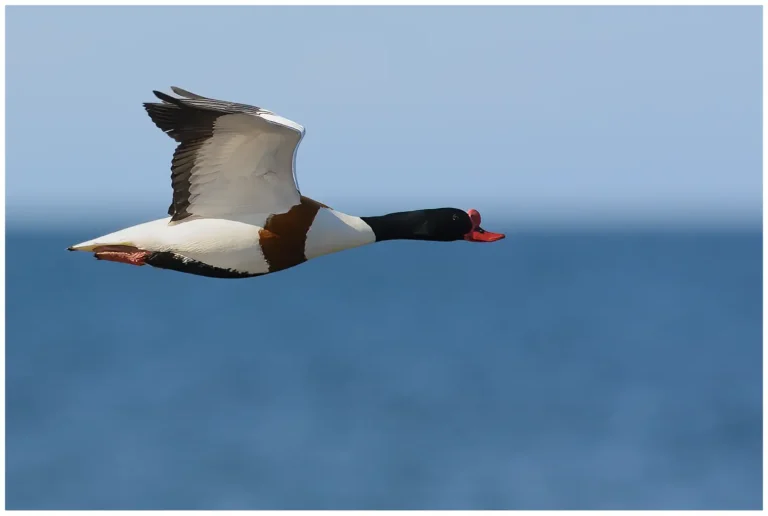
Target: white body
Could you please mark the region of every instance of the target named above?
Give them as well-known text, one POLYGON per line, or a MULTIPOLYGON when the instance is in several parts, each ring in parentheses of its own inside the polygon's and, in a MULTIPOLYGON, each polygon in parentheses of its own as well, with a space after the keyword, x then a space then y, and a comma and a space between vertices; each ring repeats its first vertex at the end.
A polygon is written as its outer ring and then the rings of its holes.
MULTIPOLYGON (((126 245, 153 252, 170 252, 217 268, 228 269, 251 274, 269 273, 269 266, 260 247, 260 231, 264 229, 268 215, 244 215, 228 219, 192 219, 176 224, 169 224, 170 216, 134 226, 72 246, 72 250, 91 251, 99 246, 116 245, 126 245)), ((305 246, 305 258, 309 259, 375 242, 375 237, 372 230, 362 219, 327 208, 320 208, 307 234, 305 246)))

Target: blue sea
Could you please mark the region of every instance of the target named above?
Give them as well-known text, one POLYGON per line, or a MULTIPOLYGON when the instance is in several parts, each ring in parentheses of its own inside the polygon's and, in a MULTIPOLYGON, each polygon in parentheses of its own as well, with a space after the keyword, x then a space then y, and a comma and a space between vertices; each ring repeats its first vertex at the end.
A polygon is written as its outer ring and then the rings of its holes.
POLYGON ((65 247, 118 228, 106 225, 51 232, 11 229, 7 233, 6 496, 8 509, 761 509, 762 503, 762 237, 760 231, 509 230, 507 239, 496 244, 388 242, 324 257, 277 274, 246 280, 218 280, 95 260, 86 253, 68 253, 65 247))

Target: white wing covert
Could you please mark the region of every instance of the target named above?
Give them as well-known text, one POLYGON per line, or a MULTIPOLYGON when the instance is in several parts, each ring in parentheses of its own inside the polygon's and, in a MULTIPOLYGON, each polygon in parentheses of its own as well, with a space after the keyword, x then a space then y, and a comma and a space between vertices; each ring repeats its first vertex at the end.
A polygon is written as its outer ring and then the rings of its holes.
POLYGON ((145 108, 155 125, 179 143, 173 155, 171 178, 173 190, 173 200, 168 212, 173 224, 191 217, 222 218, 239 214, 273 214, 285 212, 301 201, 295 170, 295 157, 298 146, 305 133, 302 126, 262 108, 203 97, 172 86, 174 93, 185 98, 177 98, 157 91, 153 92, 163 103, 144 103, 145 108))

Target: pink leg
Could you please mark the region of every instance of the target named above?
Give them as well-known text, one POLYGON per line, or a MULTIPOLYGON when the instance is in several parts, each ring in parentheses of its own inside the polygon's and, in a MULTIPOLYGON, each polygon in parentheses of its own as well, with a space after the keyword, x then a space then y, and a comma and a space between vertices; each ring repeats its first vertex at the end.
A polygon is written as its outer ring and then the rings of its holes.
POLYGON ((102 246, 94 248, 95 257, 99 260, 105 260, 139 266, 145 265, 145 260, 152 253, 148 251, 143 251, 135 247, 131 246, 113 245, 115 246, 102 246))

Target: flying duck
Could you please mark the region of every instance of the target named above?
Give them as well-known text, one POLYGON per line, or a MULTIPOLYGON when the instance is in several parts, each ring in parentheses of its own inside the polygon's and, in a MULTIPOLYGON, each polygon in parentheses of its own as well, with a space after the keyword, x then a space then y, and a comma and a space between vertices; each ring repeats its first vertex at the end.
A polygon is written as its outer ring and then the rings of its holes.
POLYGON ((305 134, 304 127, 263 108, 206 98, 176 87, 171 88, 178 97, 154 91, 160 102, 147 102, 144 106, 153 123, 177 142, 171 166, 172 200, 167 217, 134 226, 69 247, 70 251, 93 252, 96 258, 139 266, 147 265, 215 278, 242 278, 258 276, 286 269, 320 256, 376 242, 398 239, 441 241, 493 242, 504 238, 503 234, 488 232, 480 227, 481 218, 477 211, 451 208, 427 209, 367 217, 350 216, 302 195, 298 186, 295 166, 297 149, 305 134))

